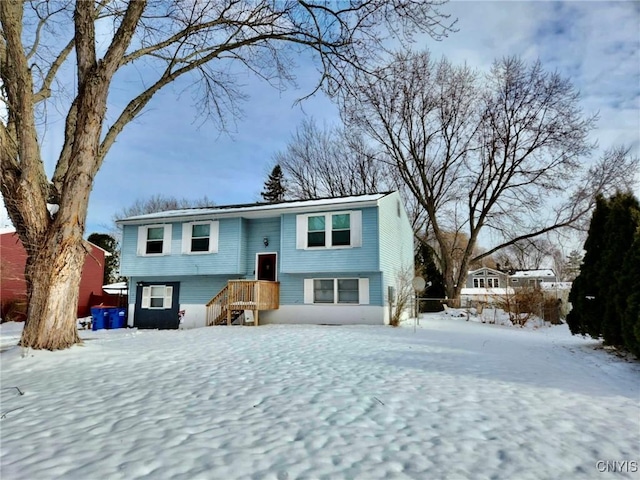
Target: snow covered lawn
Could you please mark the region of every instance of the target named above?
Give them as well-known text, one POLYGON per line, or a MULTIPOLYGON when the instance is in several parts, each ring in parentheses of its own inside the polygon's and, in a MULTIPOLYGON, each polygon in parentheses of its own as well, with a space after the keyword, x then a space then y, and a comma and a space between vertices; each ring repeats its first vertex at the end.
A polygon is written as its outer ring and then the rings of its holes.
MULTIPOLYGON (((597 342, 571 336, 565 326, 532 330, 480 324, 438 314, 425 317, 414 333, 413 323, 400 328, 304 326, 216 327, 182 331, 80 331, 86 343, 63 352, 29 352, 25 358, 18 347, 0 353, 2 371, 0 477, 4 479, 376 479, 511 479, 638 478, 638 472, 600 473, 597 462, 640 461, 640 367, 593 348, 597 342)), ((12 327, 2 325, 0 335, 10 337, 12 327)))

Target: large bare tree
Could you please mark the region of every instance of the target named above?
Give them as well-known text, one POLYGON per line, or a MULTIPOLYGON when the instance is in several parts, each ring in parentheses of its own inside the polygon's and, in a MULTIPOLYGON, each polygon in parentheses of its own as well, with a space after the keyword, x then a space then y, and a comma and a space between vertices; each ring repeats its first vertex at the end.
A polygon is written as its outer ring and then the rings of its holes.
POLYGON ((83 240, 89 195, 96 175, 114 141, 125 126, 140 114, 157 92, 184 75, 193 74, 192 79, 203 96, 203 112, 224 123, 225 113, 234 113, 243 94, 233 74, 248 70, 277 85, 293 80, 292 61, 302 51, 310 52, 317 61, 319 76, 318 86, 332 94, 342 81, 346 65, 363 70, 382 48, 382 32, 392 32, 405 40, 418 31, 437 37, 447 33, 449 21, 438 12, 441 1, 367 0, 344 2, 277 0, 161 0, 103 0, 28 2, 21 0, 1 0, 0 5, 0 66, 1 92, 5 110, 0 123, 0 188, 10 217, 27 251, 28 318, 20 344, 36 349, 62 349, 79 342, 74 320, 81 270, 86 248, 83 240), (66 112, 64 140, 52 177, 46 174, 41 149, 42 134, 48 125, 46 104, 66 112), (109 96, 120 80, 127 84, 117 92, 130 92, 129 102, 116 112, 109 96), (141 81, 135 86, 127 72, 136 74, 141 81), (104 123, 107 110, 114 122, 104 123), (70 82, 70 88, 61 91, 59 87, 70 82), (74 71, 74 75, 64 78, 67 71, 74 71))
POLYGON ((455 66, 446 60, 434 61, 428 52, 414 53, 396 54, 392 62, 368 75, 356 72, 345 96, 343 108, 346 121, 360 128, 372 139, 401 177, 410 195, 426 214, 428 237, 436 242, 447 293, 450 298, 458 298, 471 264, 508 246, 563 228, 582 226, 594 205, 596 195, 617 188, 626 189, 639 162, 623 148, 608 150, 600 160, 590 162, 589 157, 594 148, 588 137, 596 119, 584 115, 579 106, 579 96, 569 80, 557 74, 544 71, 540 63, 529 65, 517 58, 505 58, 495 62, 489 73, 481 74, 464 66, 455 66), (494 246, 478 255, 474 253, 481 231, 494 240, 494 246), (465 241, 450 241, 452 234, 465 241))
POLYGON ((559 251, 548 239, 541 237, 534 237, 518 241, 504 248, 496 254, 496 260, 504 269, 529 270, 533 270, 542 268, 544 261, 553 260, 555 256, 559 255, 559 251))
POLYGON ((297 128, 285 149, 275 154, 274 159, 283 169, 287 181, 288 197, 296 199, 304 199, 365 194, 391 189, 389 178, 389 169, 375 158, 377 154, 366 141, 361 133, 326 125, 320 127, 313 118, 306 118, 297 128))

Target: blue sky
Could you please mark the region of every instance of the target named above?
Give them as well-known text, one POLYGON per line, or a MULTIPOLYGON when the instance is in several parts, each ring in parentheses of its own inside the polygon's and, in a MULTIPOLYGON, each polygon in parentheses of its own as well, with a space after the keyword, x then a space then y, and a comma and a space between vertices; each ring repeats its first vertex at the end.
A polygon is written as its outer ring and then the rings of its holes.
MULTIPOLYGON (((204 122, 198 115, 198 107, 191 92, 183 90, 183 84, 171 86, 154 99, 142 115, 126 127, 109 153, 96 179, 90 202, 86 234, 110 230, 112 216, 138 199, 158 194, 197 199, 206 196, 219 205, 257 201, 265 179, 273 164, 273 155, 284 147, 306 114, 320 122, 335 123, 338 119, 337 108, 321 94, 294 106, 295 99, 309 93, 318 77, 314 66, 302 61, 296 72, 298 87, 281 92, 259 80, 246 75, 244 92, 250 97, 242 105, 244 116, 229 133, 221 133, 212 122, 204 122)), ((444 55, 456 63, 466 62, 471 66, 486 72, 494 59, 509 55, 519 55, 530 61, 540 59, 547 70, 557 70, 571 79, 582 95, 582 106, 586 114, 599 112, 600 119, 592 137, 603 148, 619 144, 631 145, 635 154, 640 156, 640 2, 468 2, 454 1, 443 8, 458 19, 458 31, 439 43, 424 36, 415 44, 414 49, 428 48, 437 56, 444 55)), ((43 156, 49 172, 59 153, 61 133, 54 124, 48 130, 43 142, 43 156)), ((118 86, 126 97, 126 83, 118 86)))

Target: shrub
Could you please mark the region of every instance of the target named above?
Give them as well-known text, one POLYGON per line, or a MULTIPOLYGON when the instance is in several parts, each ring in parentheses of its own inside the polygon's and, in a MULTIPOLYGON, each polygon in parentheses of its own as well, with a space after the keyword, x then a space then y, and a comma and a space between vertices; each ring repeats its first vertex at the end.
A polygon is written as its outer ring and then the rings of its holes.
POLYGON ((27 304, 26 300, 20 299, 12 299, 3 302, 0 307, 1 320, 4 324, 4 322, 22 322, 26 320, 27 316, 27 304))
POLYGON ((397 274, 395 287, 396 293, 391 312, 389 322, 392 327, 398 327, 405 313, 412 307, 412 300, 414 296, 414 291, 411 282, 413 275, 413 270, 405 269, 397 274))
POLYGON ((524 326, 528 320, 534 317, 538 317, 553 324, 558 324, 562 323, 560 319, 561 302, 554 298, 545 298, 541 290, 525 288, 517 290, 514 294, 509 294, 505 296, 498 306, 509 314, 511 322, 515 325, 524 326))

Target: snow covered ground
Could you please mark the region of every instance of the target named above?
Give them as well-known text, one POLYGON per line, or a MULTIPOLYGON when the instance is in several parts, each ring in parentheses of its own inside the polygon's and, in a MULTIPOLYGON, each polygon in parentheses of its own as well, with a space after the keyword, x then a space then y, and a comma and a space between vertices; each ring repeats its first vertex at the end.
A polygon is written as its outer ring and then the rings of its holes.
MULTIPOLYGON (((640 364, 626 361, 595 348, 598 342, 571 336, 566 327, 526 329, 476 323, 435 313, 423 318, 415 331, 412 322, 400 328, 361 326, 297 326, 217 327, 178 331, 81 331, 85 344, 62 352, 22 352, 17 346, 1 353, 0 477, 4 479, 366 479, 553 479, 636 478, 640 451, 640 364), (600 472, 621 464, 622 473, 600 472)), ((18 338, 13 324, 0 326, 3 345, 18 338)))

